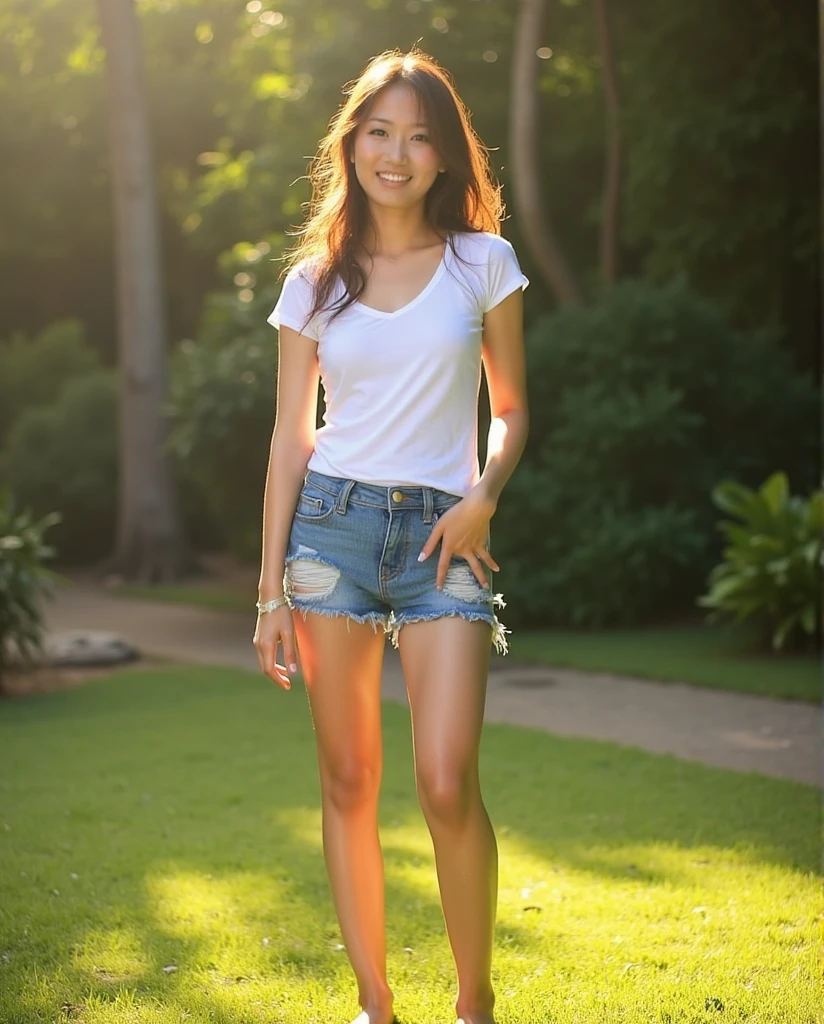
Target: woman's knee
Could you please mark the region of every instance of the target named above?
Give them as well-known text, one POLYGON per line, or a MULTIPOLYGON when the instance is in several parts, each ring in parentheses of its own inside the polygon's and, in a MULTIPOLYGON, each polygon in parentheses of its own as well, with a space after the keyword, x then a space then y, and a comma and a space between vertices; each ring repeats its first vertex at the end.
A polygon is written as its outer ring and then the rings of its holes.
POLYGON ((445 768, 419 770, 417 774, 417 790, 421 808, 428 822, 437 823, 459 824, 465 820, 478 796, 478 788, 476 774, 468 768, 449 767, 445 768))
POLYGON ((381 771, 380 764, 362 760, 351 759, 338 763, 324 766, 321 771, 321 786, 324 799, 336 810, 343 813, 355 811, 377 802, 380 787, 381 771))

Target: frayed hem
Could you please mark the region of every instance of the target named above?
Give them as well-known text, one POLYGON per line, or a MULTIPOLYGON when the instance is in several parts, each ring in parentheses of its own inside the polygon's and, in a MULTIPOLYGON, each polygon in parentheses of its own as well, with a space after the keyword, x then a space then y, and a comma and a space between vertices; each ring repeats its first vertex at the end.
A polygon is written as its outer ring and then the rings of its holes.
POLYGON ((389 617, 381 613, 368 613, 361 615, 344 611, 328 609, 318 605, 306 604, 297 605, 293 601, 289 600, 291 610, 299 612, 305 622, 307 613, 313 613, 328 618, 347 618, 347 630, 349 621, 354 621, 359 624, 369 623, 373 627, 373 632, 377 634, 377 627, 379 623, 385 633, 389 627, 389 617))
MULTIPOLYGON (((437 612, 414 616, 405 617, 399 622, 393 618, 386 628, 394 648, 399 650, 398 635, 403 625, 424 621, 432 621, 444 617, 459 617, 469 621, 483 621, 492 627, 492 641, 495 651, 502 656, 506 656, 509 648, 506 635, 512 632, 501 623, 497 616, 493 616, 492 621, 486 614, 460 610, 437 612)), ((493 599, 496 606, 502 607, 506 606, 501 594, 497 594, 493 599)))

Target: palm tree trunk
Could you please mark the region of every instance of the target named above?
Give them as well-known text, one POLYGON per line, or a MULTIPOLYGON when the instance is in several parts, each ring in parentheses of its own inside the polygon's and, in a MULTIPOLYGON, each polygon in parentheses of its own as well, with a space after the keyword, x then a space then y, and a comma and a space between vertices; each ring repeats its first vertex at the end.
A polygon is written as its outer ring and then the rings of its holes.
POLYGON ((538 60, 536 51, 541 35, 545 0, 521 0, 515 33, 510 101, 510 162, 516 212, 523 237, 543 279, 563 306, 583 306, 581 291, 560 249, 543 206, 542 193, 543 182, 539 171, 536 142, 537 126, 537 93, 536 84, 538 60))
POLYGON ((618 77, 614 59, 611 30, 606 0, 595 0, 594 6, 595 20, 602 60, 605 106, 606 138, 605 170, 600 242, 600 261, 602 282, 607 285, 615 282, 619 273, 618 254, 622 162, 622 143, 620 134, 618 77))
POLYGON ((166 430, 162 408, 166 386, 166 346, 159 228, 147 100, 141 57, 139 27, 133 0, 97 0, 105 49, 117 277, 119 376, 119 499, 116 549, 106 569, 146 582, 176 578, 188 559, 182 533, 171 464, 165 450, 166 430))

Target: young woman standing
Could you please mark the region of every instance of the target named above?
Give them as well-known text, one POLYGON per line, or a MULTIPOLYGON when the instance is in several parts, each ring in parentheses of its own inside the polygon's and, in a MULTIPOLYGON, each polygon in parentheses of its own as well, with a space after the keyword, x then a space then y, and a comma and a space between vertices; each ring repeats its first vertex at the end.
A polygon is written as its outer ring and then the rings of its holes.
POLYGON ((433 842, 444 919, 458 975, 457 1018, 467 1024, 494 1024, 491 962, 497 894, 497 845, 479 788, 478 760, 491 646, 506 653, 506 632, 494 612, 503 602, 491 589, 490 519, 524 448, 528 425, 522 329, 522 290, 527 283, 510 244, 500 237, 501 205, 485 151, 447 74, 425 53, 392 51, 375 58, 349 88, 312 165, 313 201, 282 292, 268 321, 279 329, 277 411, 266 484, 256 646, 262 671, 288 691, 300 657, 316 737, 321 787, 324 855, 341 932, 359 987, 359 1024, 391 1024, 394 998, 386 977, 383 862, 376 821, 381 773, 380 682, 386 631, 399 650, 411 708, 417 793, 433 842), (477 411, 482 361, 487 377, 492 416, 485 469, 478 472, 477 411), (323 428, 316 430, 318 380, 322 379, 326 402, 323 428), (279 643, 286 666, 275 663, 279 643))

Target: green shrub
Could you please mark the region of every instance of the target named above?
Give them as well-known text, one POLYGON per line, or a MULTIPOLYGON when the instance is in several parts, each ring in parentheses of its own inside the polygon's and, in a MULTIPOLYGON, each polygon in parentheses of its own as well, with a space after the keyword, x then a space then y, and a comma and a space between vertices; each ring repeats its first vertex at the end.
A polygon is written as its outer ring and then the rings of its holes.
POLYGON ((62 522, 55 529, 52 540, 62 562, 81 562, 109 553, 113 542, 116 509, 117 473, 116 379, 113 371, 97 369, 84 376, 70 379, 52 404, 29 409, 19 415, 10 432, 0 463, 2 478, 11 485, 19 500, 39 512, 57 508, 62 513, 62 522))
POLYGON ((190 511, 199 503, 207 516, 218 526, 229 548, 240 557, 254 558, 259 555, 264 484, 274 417, 277 346, 276 332, 264 322, 273 302, 272 296, 258 296, 253 303, 243 304, 228 294, 213 295, 208 302, 203 327, 196 341, 186 340, 177 349, 171 362, 168 410, 171 420, 170 444, 189 494, 187 501, 190 511))
POLYGON ((511 607, 507 619, 520 625, 625 625, 658 621, 692 606, 718 553, 709 493, 717 480, 732 476, 746 483, 761 480, 774 464, 784 465, 798 488, 814 486, 817 395, 812 383, 797 372, 770 332, 745 334, 731 329, 717 308, 691 294, 682 282, 657 290, 642 282, 625 282, 605 292, 597 304, 587 309, 563 310, 537 321, 526 336, 531 427, 524 458, 504 492, 493 525, 493 552, 503 568, 498 581, 511 607))
POLYGON ((707 621, 731 618, 738 622, 749 620, 757 625, 761 636, 776 651, 789 647, 799 648, 820 632, 820 592, 821 538, 824 527, 824 491, 814 492, 808 501, 790 494, 786 473, 776 472, 756 491, 728 480, 717 485, 712 494, 715 504, 739 522, 721 521, 717 526, 730 542, 723 552, 724 561, 713 568, 708 580, 709 592, 698 599, 699 606, 713 609, 707 621))
POLYGON ((53 556, 55 550, 44 542, 45 531, 60 520, 59 513, 52 512, 38 520, 34 519, 29 509, 20 512, 9 488, 2 488, 0 492, 0 692, 3 687, 3 679, 11 657, 16 656, 29 661, 42 647, 43 622, 40 602, 43 595, 49 592, 52 575, 43 565, 44 560, 53 556))
POLYGON ((31 340, 19 335, 0 345, 0 438, 5 438, 19 416, 36 407, 54 403, 63 387, 69 379, 85 375, 99 366, 98 356, 86 341, 85 329, 79 321, 69 319, 52 323, 31 340))

